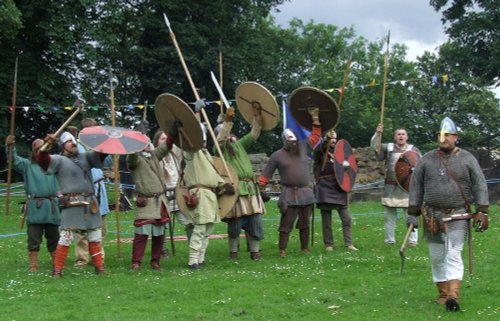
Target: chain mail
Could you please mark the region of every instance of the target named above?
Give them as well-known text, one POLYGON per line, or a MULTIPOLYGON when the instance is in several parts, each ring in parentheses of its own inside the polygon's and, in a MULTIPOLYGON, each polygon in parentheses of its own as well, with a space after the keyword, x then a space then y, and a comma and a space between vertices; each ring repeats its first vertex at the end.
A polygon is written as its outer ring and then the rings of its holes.
POLYGON ((419 160, 412 176, 410 187, 410 198, 409 202, 410 206, 416 206, 421 207, 424 202, 428 206, 436 208, 449 209, 464 208, 466 203, 463 196, 470 204, 474 203, 482 205, 489 205, 488 194, 486 181, 483 173, 477 161, 472 154, 464 150, 457 148, 452 154, 446 154, 438 150, 434 150, 427 153, 419 160), (464 197, 458 185, 459 184, 463 191, 464 197))

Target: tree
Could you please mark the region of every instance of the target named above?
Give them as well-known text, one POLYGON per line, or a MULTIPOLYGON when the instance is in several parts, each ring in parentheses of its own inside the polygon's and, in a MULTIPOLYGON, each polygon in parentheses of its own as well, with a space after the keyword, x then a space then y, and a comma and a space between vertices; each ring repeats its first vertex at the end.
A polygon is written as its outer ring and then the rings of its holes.
POLYGON ((475 76, 480 80, 483 85, 489 85, 500 86, 500 24, 499 26, 500 17, 499 2, 495 0, 453 0, 450 5, 448 0, 431 0, 430 3, 437 11, 443 10, 442 24, 447 24, 446 32, 449 36, 451 42, 440 49, 440 55, 454 64, 457 68, 467 69, 471 75, 475 76))
POLYGON ((15 38, 20 29, 22 25, 21 18, 21 12, 17 7, 13 0, 4 0, 2 4, 0 4, 0 45, 3 49, 5 43, 11 39, 15 38))

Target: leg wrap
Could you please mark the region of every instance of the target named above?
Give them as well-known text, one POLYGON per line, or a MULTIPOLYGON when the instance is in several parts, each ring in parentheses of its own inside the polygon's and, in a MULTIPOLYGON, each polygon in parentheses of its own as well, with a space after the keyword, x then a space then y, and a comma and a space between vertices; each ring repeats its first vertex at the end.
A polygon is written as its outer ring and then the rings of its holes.
POLYGON ((88 246, 89 253, 92 259, 92 261, 96 269, 98 268, 102 268, 103 266, 103 261, 100 242, 90 242, 89 241, 88 246))
POLYGON ((54 270, 57 271, 61 271, 64 267, 65 261, 68 255, 69 250, 69 246, 67 246, 59 244, 56 249, 54 264, 54 270))
POLYGON ((229 237, 228 239, 229 251, 232 252, 238 252, 239 248, 239 242, 240 244, 239 236, 235 238, 229 237))

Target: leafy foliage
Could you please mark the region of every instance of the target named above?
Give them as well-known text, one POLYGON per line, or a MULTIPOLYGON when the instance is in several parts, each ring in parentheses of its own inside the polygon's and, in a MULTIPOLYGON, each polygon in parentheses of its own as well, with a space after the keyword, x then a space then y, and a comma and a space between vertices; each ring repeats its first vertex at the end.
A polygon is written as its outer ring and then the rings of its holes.
POLYGON ((476 76, 481 83, 487 85, 500 85, 500 27, 498 23, 500 19, 500 12, 497 0, 431 0, 430 3, 437 11, 443 10, 443 16, 442 20, 446 25, 446 31, 450 38, 450 44, 444 47, 441 55, 447 59, 453 61, 455 66, 469 71, 471 76, 476 76))
MULTIPOLYGON (((83 97, 89 105, 101 108, 87 108, 73 121, 76 126, 82 117, 95 117, 101 125, 111 123, 110 98, 112 88, 116 105, 145 104, 152 105, 159 94, 169 91, 189 103, 195 102, 195 90, 202 99, 217 100, 218 95, 209 75, 211 71, 219 73, 222 58, 222 87, 227 97, 232 98, 237 86, 245 81, 257 81, 272 92, 280 105, 295 88, 306 85, 328 90, 333 99, 338 101, 348 59, 352 59, 348 81, 345 89, 338 128, 339 136, 348 140, 353 147, 366 147, 380 118, 385 41, 371 43, 356 34, 353 29, 293 20, 287 28, 278 27, 269 13, 284 0, 246 1, 195 1, 109 0, 57 1, 41 0, 36 2, 8 0, 0 5, 0 11, 8 14, 5 18, 10 20, 0 27, 0 41, 4 50, 0 51, 0 83, 5 90, 0 93, 3 107, 10 104, 13 87, 13 67, 15 58, 19 57, 17 106, 41 107, 16 110, 16 133, 19 143, 32 140, 58 128, 71 112, 53 107, 71 105, 77 97, 83 97), (191 86, 171 37, 175 36, 195 88, 191 86), (167 13, 173 32, 170 36, 162 14, 167 13)), ((391 43, 385 106, 385 141, 391 140, 393 130, 399 127, 408 127, 412 142, 419 146, 430 147, 435 139, 434 133, 441 118, 448 115, 465 129, 462 144, 493 149, 498 142, 499 114, 498 102, 485 87, 484 78, 474 74, 461 63, 449 57, 460 48, 455 42, 442 45, 439 57, 424 55, 415 63, 406 61, 406 46, 391 43), (431 82, 431 77, 448 73, 450 81, 444 85, 431 82)), ((280 148, 281 122, 274 130, 263 133, 262 140, 250 151, 269 154, 280 148)), ((133 127, 144 115, 133 110, 123 109, 116 114, 120 126, 133 127)), ((4 140, 9 128, 9 109, 0 108, 0 141, 4 140)), ((234 130, 239 138, 249 131, 249 126, 238 113, 234 130)), ((211 124, 215 124, 221 108, 212 103, 206 110, 211 124)), ((147 116, 152 134, 157 127, 154 113, 149 110, 147 116)), ((494 14, 489 1, 482 1, 487 13, 494 14)), ((466 17, 455 14, 449 16, 459 22, 466 17)), ((465 54, 455 59, 470 60, 465 54)), ((494 63, 499 59, 485 59, 480 57, 494 63)))

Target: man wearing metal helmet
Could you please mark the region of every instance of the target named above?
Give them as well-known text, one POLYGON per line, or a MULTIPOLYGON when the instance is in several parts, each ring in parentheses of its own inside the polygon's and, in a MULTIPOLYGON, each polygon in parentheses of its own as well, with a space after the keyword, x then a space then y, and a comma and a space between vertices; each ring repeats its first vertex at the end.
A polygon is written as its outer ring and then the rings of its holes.
MULTIPOLYGON (((284 130, 282 134, 283 148, 273 153, 270 158, 259 179, 259 187, 264 194, 265 188, 276 169, 277 169, 280 175, 281 191, 278 203, 281 214, 279 229, 279 253, 280 257, 285 257, 290 233, 294 225, 294 221, 298 218, 297 226, 299 233, 301 248, 302 252, 309 252, 310 218, 315 200, 314 193, 310 183, 310 177, 309 160, 307 154, 308 150, 314 148, 321 138, 321 125, 319 119, 319 108, 315 107, 309 107, 308 112, 312 119, 312 131, 308 139, 299 142, 294 132, 288 128, 284 130)), ((266 200, 268 196, 262 197, 266 200)))
MULTIPOLYGON (((45 175, 40 167, 35 161, 36 156, 39 152, 40 147, 44 144, 42 139, 35 139, 32 143, 32 153, 28 159, 18 156, 14 145, 13 148, 13 169, 23 175, 24 187, 27 196, 27 200, 23 208, 24 213, 27 223, 28 244, 27 245, 30 264, 29 272, 38 272, 38 255, 44 234, 47 242, 46 246, 52 258, 52 264, 54 264, 55 251, 59 237, 59 233, 58 228, 61 220, 57 195, 59 188, 56 178, 52 175, 45 175)), ((6 150, 10 144, 15 145, 15 136, 9 134, 6 139, 6 150)))
POLYGON ((347 250, 354 251, 358 250, 352 243, 352 235, 351 230, 352 218, 348 208, 348 194, 340 187, 335 175, 333 151, 337 142, 337 133, 331 128, 324 136, 323 143, 315 149, 313 154, 314 162, 313 170, 316 181, 315 187, 316 207, 321 210, 322 226, 323 239, 326 251, 330 252, 333 251, 334 239, 332 229, 332 210, 337 210, 342 223, 343 241, 347 250))
POLYGON ((439 148, 426 153, 418 162, 412 176, 410 185, 408 225, 418 226, 417 216, 422 214, 424 218, 424 235, 429 243, 429 253, 432 270, 432 277, 438 288, 439 296, 436 302, 440 304, 445 304, 448 311, 459 311, 459 290, 464 271, 464 265, 461 256, 471 218, 477 231, 482 232, 488 228, 488 209, 489 205, 487 185, 482 171, 477 161, 472 154, 456 146, 458 135, 457 128, 451 119, 446 117, 441 123, 438 139, 439 148), (475 213, 472 214, 471 204, 475 202, 475 213))
POLYGON ((55 175, 60 185, 62 196, 59 201, 61 209, 61 228, 59 240, 56 251, 54 268, 52 276, 56 278, 61 277, 70 246, 74 238, 73 232, 77 230, 86 233, 88 241, 88 249, 97 274, 105 273, 101 249, 101 217, 99 213, 99 206, 95 194, 91 168, 102 168, 102 163, 107 154, 103 154, 92 151, 79 153, 76 140, 69 132, 64 132, 59 139, 62 155, 50 155, 48 152, 57 138, 52 134, 47 136, 45 144, 37 156, 37 161, 45 172, 55 175))
MULTIPOLYGON (((377 151, 375 147, 376 145, 377 135, 381 135, 384 127, 382 123, 377 126, 376 132, 372 137, 370 146, 377 154, 377 160, 381 161, 385 159, 385 180, 384 191, 381 200, 384 210, 384 215, 385 243, 389 245, 395 244, 395 233, 397 218, 397 212, 398 208, 402 209, 405 217, 407 215, 408 199, 408 194, 404 189, 400 187, 396 180, 395 165, 399 157, 407 151, 413 151, 420 155, 421 154, 418 148, 411 144, 408 144, 408 134, 406 129, 402 128, 397 129, 394 133, 394 143, 382 144, 380 151, 377 151)), ((409 240, 409 245, 413 247, 417 246, 418 240, 418 233, 416 228, 411 234, 409 240)))

